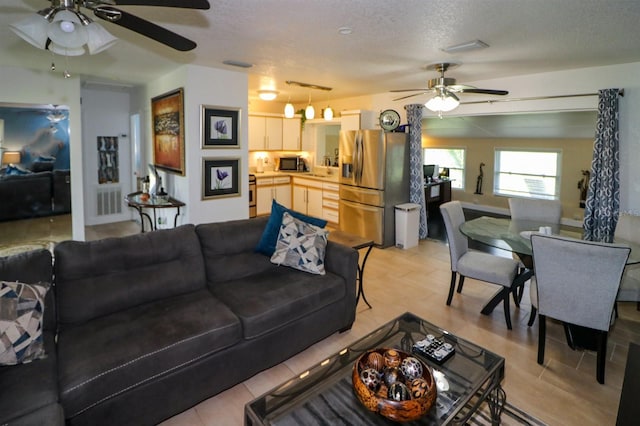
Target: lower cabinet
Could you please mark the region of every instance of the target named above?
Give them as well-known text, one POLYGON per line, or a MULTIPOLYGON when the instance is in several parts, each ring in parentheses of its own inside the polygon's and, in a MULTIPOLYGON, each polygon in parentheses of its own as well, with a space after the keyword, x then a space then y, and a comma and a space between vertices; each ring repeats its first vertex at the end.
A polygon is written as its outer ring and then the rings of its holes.
POLYGON ((330 222, 338 226, 339 222, 339 184, 335 183, 323 182, 323 213, 322 218, 330 222))
POLYGON ((288 208, 292 208, 291 197, 291 191, 290 176, 282 176, 278 177, 274 177, 256 178, 256 215, 268 215, 271 211, 272 200, 276 200, 280 204, 288 208))
POLYGON ((310 216, 321 218, 323 217, 323 197, 322 182, 309 179, 293 178, 293 205, 292 209, 310 216))

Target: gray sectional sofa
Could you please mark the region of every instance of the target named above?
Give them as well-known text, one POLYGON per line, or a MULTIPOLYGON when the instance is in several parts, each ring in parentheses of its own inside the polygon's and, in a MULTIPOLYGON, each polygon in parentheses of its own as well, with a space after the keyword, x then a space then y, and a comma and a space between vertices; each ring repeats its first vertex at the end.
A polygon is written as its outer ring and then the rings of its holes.
MULTIPOLYGON (((56 283, 48 302, 54 307, 46 313, 50 321, 47 326, 48 358, 23 365, 0 367, 0 389, 9 396, 0 398, 0 424, 24 424, 9 419, 30 414, 27 408, 16 409, 17 401, 27 400, 33 412, 47 409, 48 425, 64 410, 65 422, 72 425, 133 425, 156 424, 286 359, 335 332, 348 330, 355 319, 357 251, 328 241, 325 258, 326 275, 315 275, 271 263, 269 257, 254 251, 269 218, 257 219, 185 226, 126 237, 87 242, 65 241, 55 246, 53 275, 56 283), (50 380, 28 387, 20 385, 10 375, 45 376, 50 380), (47 398, 34 396, 45 389, 47 398), (53 345, 54 329, 58 341, 53 345), (26 371, 34 366, 39 372, 26 371)), ((50 278, 50 269, 39 276, 7 274, 7 270, 29 270, 29 254, 5 258, 0 266, 0 279, 25 280, 50 278)))
POLYGON ((71 212, 70 170, 54 170, 37 172, 23 175, 3 175, 0 171, 0 221, 26 219, 67 213, 71 212))

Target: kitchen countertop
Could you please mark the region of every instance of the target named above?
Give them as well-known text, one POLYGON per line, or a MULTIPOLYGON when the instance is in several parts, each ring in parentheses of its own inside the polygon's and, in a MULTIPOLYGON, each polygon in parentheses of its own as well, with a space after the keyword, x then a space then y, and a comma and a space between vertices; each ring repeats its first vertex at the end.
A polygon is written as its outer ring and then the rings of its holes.
POLYGON ((340 177, 336 174, 327 175, 325 174, 319 174, 311 172, 292 172, 270 171, 265 171, 261 173, 253 173, 257 179, 264 177, 269 177, 288 176, 293 177, 306 178, 328 182, 338 182, 340 177))

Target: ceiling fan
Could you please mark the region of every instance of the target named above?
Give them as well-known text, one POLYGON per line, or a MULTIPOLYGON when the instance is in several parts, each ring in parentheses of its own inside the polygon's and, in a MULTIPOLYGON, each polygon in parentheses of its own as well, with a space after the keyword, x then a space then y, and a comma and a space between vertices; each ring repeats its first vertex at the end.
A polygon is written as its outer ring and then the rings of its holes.
POLYGON ((94 54, 112 45, 116 39, 86 16, 80 9, 85 8, 91 10, 96 17, 131 30, 180 51, 188 51, 196 48, 196 43, 176 33, 112 6, 156 6, 206 10, 210 8, 208 0, 50 0, 50 7, 38 11, 36 15, 11 25, 12 30, 25 40, 38 48, 50 50, 70 56, 85 54, 83 47, 86 43, 89 53, 94 54), (89 33, 86 37, 83 32, 89 33))
POLYGON ((419 92, 394 99, 396 101, 433 92, 434 96, 424 105, 434 112, 446 112, 454 109, 460 104, 457 93, 467 93, 497 95, 506 95, 510 92, 503 90, 482 89, 471 86, 456 84, 456 79, 445 77, 445 73, 448 69, 459 66, 459 64, 443 62, 429 65, 425 68, 429 70, 434 70, 440 73, 440 77, 431 79, 427 83, 427 88, 419 89, 407 89, 391 90, 391 92, 419 92))

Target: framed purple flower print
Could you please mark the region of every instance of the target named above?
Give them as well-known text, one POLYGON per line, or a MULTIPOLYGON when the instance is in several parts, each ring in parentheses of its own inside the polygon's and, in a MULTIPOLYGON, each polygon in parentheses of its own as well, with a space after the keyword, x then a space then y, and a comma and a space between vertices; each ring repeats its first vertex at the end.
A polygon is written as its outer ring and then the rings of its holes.
POLYGON ((203 158, 203 185, 202 200, 207 199, 223 197, 231 197, 240 196, 240 172, 239 170, 240 158, 203 158))
POLYGON ((228 108, 203 105, 201 107, 201 121, 202 143, 202 148, 240 148, 240 136, 239 132, 240 126, 240 114, 241 110, 238 108, 228 108))

